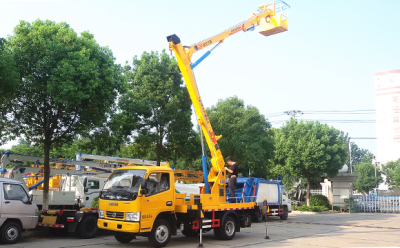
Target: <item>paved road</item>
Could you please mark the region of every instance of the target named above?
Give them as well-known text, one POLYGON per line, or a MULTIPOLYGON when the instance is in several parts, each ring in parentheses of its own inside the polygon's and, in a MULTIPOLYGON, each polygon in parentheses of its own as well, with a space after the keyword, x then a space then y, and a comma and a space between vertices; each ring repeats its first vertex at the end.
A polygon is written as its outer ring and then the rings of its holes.
MULTIPOLYGON (((281 221, 277 218, 268 222, 269 240, 264 239, 265 233, 265 227, 264 223, 253 223, 251 228, 242 229, 232 241, 221 241, 214 238, 213 231, 203 235, 203 243, 205 248, 235 248, 244 247, 248 248, 259 247, 400 247, 400 214, 311 214, 291 213, 287 221, 281 221)), ((140 237, 128 244, 121 244, 116 241, 112 235, 103 234, 96 238, 88 240, 83 240, 72 236, 68 237, 50 237, 43 233, 34 235, 25 232, 22 241, 14 245, 3 245, 0 247, 43 248, 72 248, 76 247, 93 248, 105 248, 116 247, 121 248, 128 247, 132 248, 137 247, 152 247, 148 242, 147 238, 140 237)), ((167 247, 180 247, 184 248, 191 247, 195 248, 198 244, 198 238, 187 238, 180 233, 176 236, 173 236, 167 247)))

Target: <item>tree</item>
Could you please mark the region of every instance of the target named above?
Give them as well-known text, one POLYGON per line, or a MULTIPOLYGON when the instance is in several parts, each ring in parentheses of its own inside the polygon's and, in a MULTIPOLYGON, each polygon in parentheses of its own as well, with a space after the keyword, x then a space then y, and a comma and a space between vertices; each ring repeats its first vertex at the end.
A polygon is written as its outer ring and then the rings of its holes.
POLYGON ((49 159, 51 146, 72 140, 76 135, 87 131, 106 122, 107 114, 115 111, 115 100, 124 83, 120 66, 115 64, 111 50, 106 47, 99 47, 92 34, 84 31, 79 37, 67 23, 37 20, 31 23, 22 21, 14 29, 14 35, 8 38, 8 45, 18 69, 19 77, 19 84, 15 96, 11 101, 12 109, 8 116, 7 130, 16 135, 23 135, 32 142, 43 145, 44 155, 44 207, 47 207, 48 199, 49 159))
POLYGON ((18 74, 16 66, 12 58, 8 48, 6 47, 7 43, 6 39, 0 38, 0 81, 1 85, 0 90, 0 146, 4 142, 7 135, 5 128, 4 130, 6 115, 10 108, 9 101, 15 93, 18 83, 18 74))
POLYGON ((388 184, 391 190, 392 189, 400 189, 400 159, 396 160, 398 161, 392 161, 388 162, 383 166, 382 170, 383 172, 386 176, 386 184, 388 184))
POLYGON ((119 105, 121 112, 117 117, 124 120, 121 124, 120 129, 124 131, 126 136, 130 136, 134 143, 131 147, 135 154, 144 156, 148 159, 156 159, 158 166, 161 160, 169 160, 181 155, 185 151, 185 147, 191 136, 193 125, 191 121, 191 102, 186 88, 182 86, 182 77, 178 68, 176 61, 163 51, 160 55, 156 52, 149 53, 144 52, 139 60, 135 55, 132 66, 126 65, 125 72, 129 85, 129 90, 120 97, 119 105), (154 154, 153 157, 148 157, 154 154))
POLYGON ((276 145, 275 156, 276 170, 293 175, 299 178, 307 178, 307 206, 309 206, 310 189, 310 185, 313 180, 319 180, 320 177, 325 175, 329 177, 333 177, 337 175, 338 171, 343 165, 347 157, 347 146, 344 138, 344 134, 338 130, 325 124, 321 124, 318 122, 299 122, 295 119, 292 119, 276 133, 275 138, 276 145))
POLYGON ((252 106, 245 106, 244 101, 235 96, 224 100, 219 100, 216 106, 207 109, 208 118, 212 124, 214 133, 223 136, 218 142, 222 154, 233 159, 240 164, 239 169, 244 175, 248 175, 250 169, 252 176, 266 177, 270 161, 273 157, 273 138, 271 134, 268 130, 271 126, 264 116, 259 113, 258 109, 252 106))
POLYGON ((357 191, 368 194, 372 189, 377 187, 377 186, 382 180, 381 176, 381 172, 377 169, 376 173, 377 173, 375 178, 375 169, 373 164, 369 162, 365 162, 355 166, 355 173, 359 175, 357 179, 354 183, 354 187, 357 191))
MULTIPOLYGON (((371 162, 372 160, 373 154, 367 149, 363 149, 358 147, 356 143, 351 142, 351 163, 353 167, 363 163, 371 162)), ((345 163, 349 165, 349 173, 350 171, 350 164, 349 157, 345 163)), ((348 139, 347 144, 349 141, 348 139)))

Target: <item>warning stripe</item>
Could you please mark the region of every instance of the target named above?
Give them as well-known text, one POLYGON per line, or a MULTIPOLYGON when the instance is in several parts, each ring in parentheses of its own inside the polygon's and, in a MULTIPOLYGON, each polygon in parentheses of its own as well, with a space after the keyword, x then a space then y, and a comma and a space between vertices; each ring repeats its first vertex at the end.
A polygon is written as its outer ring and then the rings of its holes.
POLYGON ((232 208, 216 209, 207 209, 203 210, 206 212, 219 211, 237 210, 241 210, 250 209, 254 209, 250 207, 242 207, 240 208, 232 208))
POLYGON ((56 224, 52 225, 50 224, 46 224, 38 223, 37 226, 49 227, 60 228, 64 228, 64 225, 62 224, 56 224))

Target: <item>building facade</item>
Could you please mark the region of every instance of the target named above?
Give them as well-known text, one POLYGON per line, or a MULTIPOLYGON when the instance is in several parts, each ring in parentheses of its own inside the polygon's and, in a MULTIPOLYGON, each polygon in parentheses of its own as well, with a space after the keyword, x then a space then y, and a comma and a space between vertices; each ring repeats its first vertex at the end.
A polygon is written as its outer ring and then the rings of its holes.
POLYGON ((377 138, 377 161, 379 161, 381 165, 390 161, 394 161, 400 158, 400 70, 391 70, 393 71, 375 73, 374 77, 375 85, 375 98, 376 116, 377 138))

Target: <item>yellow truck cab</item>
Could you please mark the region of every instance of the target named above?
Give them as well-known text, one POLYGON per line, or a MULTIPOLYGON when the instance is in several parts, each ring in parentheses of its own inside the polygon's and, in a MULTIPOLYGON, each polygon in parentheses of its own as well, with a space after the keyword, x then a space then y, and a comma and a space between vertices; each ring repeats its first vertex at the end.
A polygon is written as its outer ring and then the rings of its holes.
POLYGON ((168 242, 172 232, 171 228, 175 227, 175 220, 174 216, 175 208, 175 198, 174 175, 173 170, 168 167, 146 166, 132 166, 115 170, 110 176, 106 182, 100 195, 99 204, 99 214, 98 227, 104 229, 116 231, 115 238, 122 243, 128 242, 134 238, 133 234, 147 236, 154 244, 168 242), (158 232, 151 236, 150 235, 154 229, 158 232))

